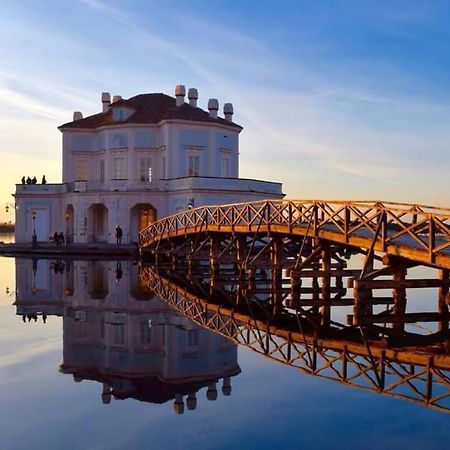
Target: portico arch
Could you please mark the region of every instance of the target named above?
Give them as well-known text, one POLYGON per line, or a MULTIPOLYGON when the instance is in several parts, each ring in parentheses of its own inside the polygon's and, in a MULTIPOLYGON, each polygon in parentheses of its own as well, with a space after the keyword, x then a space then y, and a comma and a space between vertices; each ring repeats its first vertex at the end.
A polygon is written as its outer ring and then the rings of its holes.
POLYGON ((108 210, 104 204, 97 203, 92 205, 88 207, 87 222, 87 234, 88 242, 107 242, 108 232, 108 210))
POLYGON ((134 243, 138 243, 139 239, 139 232, 146 227, 157 220, 157 211, 151 204, 147 203, 140 203, 133 206, 130 211, 130 240, 134 243))

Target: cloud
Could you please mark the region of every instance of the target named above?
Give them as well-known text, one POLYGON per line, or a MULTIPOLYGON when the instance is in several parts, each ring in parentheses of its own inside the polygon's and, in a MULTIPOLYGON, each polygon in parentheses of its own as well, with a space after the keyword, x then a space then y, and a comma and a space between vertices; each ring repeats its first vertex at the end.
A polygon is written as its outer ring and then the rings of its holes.
POLYGON ((59 337, 52 339, 48 339, 45 341, 41 341, 38 343, 30 343, 25 347, 21 349, 15 348, 13 353, 8 353, 0 355, 0 368, 4 368, 12 365, 16 365, 25 362, 42 355, 60 348, 61 344, 59 337))
POLYGON ((368 54, 358 60, 324 56, 317 52, 316 59, 300 58, 308 47, 319 48, 323 42, 296 41, 290 55, 280 42, 264 40, 248 27, 236 29, 231 19, 227 22, 184 8, 178 15, 158 2, 152 4, 151 15, 142 17, 136 8, 129 6, 118 7, 101 0, 76 0, 82 15, 74 23, 84 22, 87 31, 81 35, 65 14, 52 30, 51 40, 43 35, 44 45, 55 45, 52 52, 66 55, 55 71, 42 78, 42 71, 35 76, 18 64, 11 69, 5 62, 0 63, 0 94, 8 103, 9 113, 2 115, 9 149, 19 152, 27 151, 34 146, 54 152, 57 165, 60 153, 59 132, 53 127, 69 119, 73 110, 81 110, 86 114, 98 112, 100 90, 116 89, 125 96, 147 91, 172 92, 175 84, 181 82, 199 88, 201 106, 206 105, 208 97, 218 97, 221 103, 234 102, 235 120, 246 127, 241 136, 241 175, 281 180, 287 182, 285 190, 295 192, 306 191, 327 196, 344 196, 357 186, 360 192, 369 194, 401 189, 412 198, 420 190, 414 174, 421 170, 421 184, 426 187, 445 178, 445 167, 449 160, 447 145, 450 139, 446 119, 449 105, 445 95, 433 98, 410 88, 416 81, 415 75, 382 62, 368 54), (73 42, 68 53, 57 42, 73 42), (105 27, 96 36, 93 30, 99 22, 105 27), (22 136, 24 128, 32 138, 22 136))

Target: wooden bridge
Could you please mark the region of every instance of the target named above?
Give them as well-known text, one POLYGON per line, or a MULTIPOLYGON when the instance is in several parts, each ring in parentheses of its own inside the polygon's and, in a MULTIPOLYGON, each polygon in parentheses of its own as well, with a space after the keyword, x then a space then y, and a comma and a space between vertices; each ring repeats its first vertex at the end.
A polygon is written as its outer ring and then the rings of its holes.
POLYGON ((450 411, 450 357, 447 349, 448 341, 442 333, 423 335, 409 332, 395 335, 386 328, 358 328, 334 322, 325 326, 319 318, 298 308, 287 308, 276 313, 263 301, 257 299, 257 289, 240 302, 245 294, 233 288, 234 284, 225 279, 210 292, 208 284, 212 281, 203 277, 193 278, 179 272, 161 271, 154 267, 148 266, 142 268, 141 279, 150 289, 193 321, 275 361, 297 368, 306 374, 337 381, 345 385, 375 392, 395 398, 408 400, 439 410, 450 411))
MULTIPOLYGON (((144 268, 142 277, 149 287, 195 321, 259 352, 311 374, 334 378, 344 383, 414 400, 434 407, 448 409, 450 405, 450 360, 448 354, 450 310, 450 210, 418 205, 375 202, 307 201, 267 201, 219 206, 204 206, 162 219, 142 231, 140 248, 145 260, 152 260, 153 268, 144 268), (426 307, 420 312, 407 301, 407 291, 431 288, 436 290, 437 308, 426 307), (413 327, 432 329, 427 333, 412 333, 413 327), (335 318, 345 310, 345 325, 335 318)), ((431 305, 427 289, 427 302, 431 305)))
POLYGON ((411 262, 425 264, 444 269, 450 269, 450 209, 399 203, 357 201, 351 202, 341 201, 293 200, 291 201, 265 201, 217 206, 205 206, 186 211, 157 221, 141 232, 140 239, 140 247, 143 252, 157 248, 163 243, 178 237, 186 237, 207 232, 238 235, 260 235, 266 233, 288 236, 312 237, 327 242, 364 251, 377 252, 406 259, 411 262))

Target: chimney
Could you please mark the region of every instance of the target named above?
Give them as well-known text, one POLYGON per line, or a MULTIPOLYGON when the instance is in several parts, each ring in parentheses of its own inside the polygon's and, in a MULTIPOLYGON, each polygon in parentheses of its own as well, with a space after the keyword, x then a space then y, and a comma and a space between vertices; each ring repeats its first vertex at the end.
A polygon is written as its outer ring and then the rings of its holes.
POLYGON ((209 401, 213 401, 217 400, 217 392, 216 383, 214 382, 208 385, 207 394, 207 398, 209 401))
POLYGON ((195 88, 190 88, 188 91, 189 104, 194 107, 197 107, 198 93, 197 89, 195 88))
POLYGON ((118 101, 122 100, 122 96, 118 95, 114 95, 113 98, 112 104, 113 103, 114 103, 118 101))
POLYGON ((229 122, 232 122, 233 111, 233 107, 232 103, 225 103, 224 105, 224 109, 223 109, 225 120, 229 122))
POLYGON ((209 116, 214 119, 217 119, 218 115, 219 104, 217 99, 209 99, 208 104, 209 116))
POLYGON ((195 410, 197 406, 197 402, 196 393, 194 392, 190 393, 189 393, 186 400, 186 405, 188 410, 195 410))
POLYGON ((75 121, 83 119, 83 117, 82 112, 78 111, 75 111, 73 114, 73 121, 75 121))
POLYGON ((184 85, 177 85, 175 89, 176 102, 176 106, 178 107, 184 104, 184 98, 186 93, 184 85))
POLYGON ((101 96, 101 100, 103 108, 102 110, 103 112, 107 112, 109 108, 111 101, 110 93, 106 92, 103 92, 101 96))
POLYGON ((177 393, 176 392, 173 406, 175 414, 180 415, 184 413, 184 402, 183 397, 181 394, 177 393))

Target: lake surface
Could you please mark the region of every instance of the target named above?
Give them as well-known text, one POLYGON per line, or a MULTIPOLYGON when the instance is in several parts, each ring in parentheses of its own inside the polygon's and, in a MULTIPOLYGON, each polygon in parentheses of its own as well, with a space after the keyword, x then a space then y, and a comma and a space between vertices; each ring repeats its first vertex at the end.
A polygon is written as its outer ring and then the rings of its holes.
MULTIPOLYGON (((0 449, 134 449, 147 448, 170 449, 264 449, 333 448, 337 449, 450 448, 448 433, 450 414, 405 401, 353 388, 314 376, 309 376, 296 369, 273 361, 195 324, 148 290, 139 279, 137 263, 132 261, 67 261, 0 258, 0 442, 0 449)), ((418 306, 427 299, 416 300, 418 306)))

